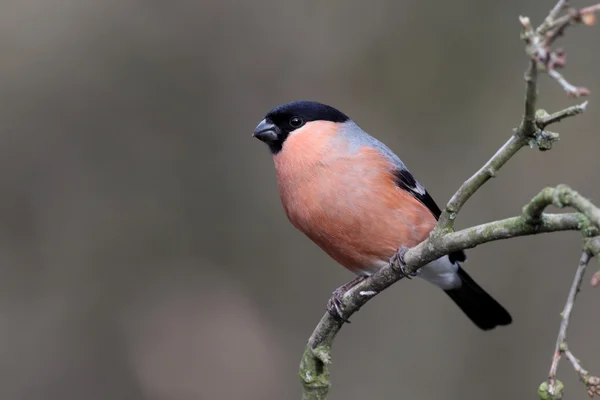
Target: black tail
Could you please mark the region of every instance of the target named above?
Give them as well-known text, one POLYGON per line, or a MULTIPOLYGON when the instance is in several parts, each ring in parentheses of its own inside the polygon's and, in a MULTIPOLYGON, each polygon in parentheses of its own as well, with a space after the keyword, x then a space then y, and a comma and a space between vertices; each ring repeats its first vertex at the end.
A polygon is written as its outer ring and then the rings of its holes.
POLYGON ((508 312, 495 300, 487 293, 460 267, 457 272, 462 282, 462 287, 445 291, 450 297, 472 321, 482 330, 489 330, 502 325, 507 325, 512 322, 512 318, 508 312))

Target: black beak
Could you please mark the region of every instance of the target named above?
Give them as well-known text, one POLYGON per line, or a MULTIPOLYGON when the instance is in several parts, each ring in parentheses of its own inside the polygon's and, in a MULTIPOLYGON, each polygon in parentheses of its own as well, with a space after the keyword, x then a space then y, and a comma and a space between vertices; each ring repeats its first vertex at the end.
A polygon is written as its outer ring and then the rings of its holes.
POLYGON ((262 120, 255 129, 253 136, 260 140, 264 142, 273 142, 277 140, 279 135, 279 128, 272 123, 265 121, 267 120, 262 120))

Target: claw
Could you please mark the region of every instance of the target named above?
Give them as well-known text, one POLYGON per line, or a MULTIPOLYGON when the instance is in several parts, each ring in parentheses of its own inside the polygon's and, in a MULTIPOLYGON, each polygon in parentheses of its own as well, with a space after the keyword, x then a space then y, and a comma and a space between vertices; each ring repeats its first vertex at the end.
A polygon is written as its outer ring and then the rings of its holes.
POLYGON ((348 319, 343 316, 344 305, 343 302, 343 297, 346 292, 353 287, 367 278, 363 276, 359 276, 359 277, 336 289, 332 294, 327 304, 327 310, 330 315, 337 320, 342 321, 346 323, 351 323, 348 319))
POLYGON ((391 257, 390 262, 393 267, 399 269, 402 274, 403 274, 405 278, 410 279, 418 274, 415 272, 408 273, 406 270, 407 265, 404 260, 404 256, 409 249, 406 247, 402 247, 391 257))
POLYGON ((348 323, 351 322, 343 316, 343 310, 344 306, 343 305, 342 298, 344 293, 339 291, 340 287, 334 291, 327 304, 327 311, 334 319, 348 323))

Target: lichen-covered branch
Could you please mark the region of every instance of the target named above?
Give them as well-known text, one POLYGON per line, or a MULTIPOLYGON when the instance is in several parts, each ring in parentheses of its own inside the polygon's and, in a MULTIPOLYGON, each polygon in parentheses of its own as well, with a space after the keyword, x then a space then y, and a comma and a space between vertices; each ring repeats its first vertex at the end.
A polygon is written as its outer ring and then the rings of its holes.
MULTIPOLYGON (((578 18, 571 9, 568 18, 559 16, 566 6, 566 1, 559 0, 542 24, 534 30, 528 17, 520 17, 522 37, 526 44, 526 52, 530 60, 525 76, 526 83, 524 113, 520 123, 506 143, 472 176, 464 182, 447 203, 436 226, 427 240, 408 250, 404 255, 404 272, 393 262, 350 289, 342 298, 344 317, 349 318, 372 298, 394 283, 432 261, 449 253, 474 247, 488 242, 521 236, 568 230, 579 230, 585 238, 584 254, 593 255, 600 253, 600 211, 593 203, 565 185, 544 189, 523 208, 521 215, 468 228, 454 232, 454 222, 458 213, 473 194, 500 170, 522 147, 529 146, 548 151, 558 139, 558 134, 546 130, 547 126, 583 112, 588 102, 550 114, 541 109, 536 111, 537 93, 537 78, 540 71, 556 75, 556 69, 565 66, 564 52, 552 50, 550 46, 558 36, 562 35, 568 25, 582 21, 589 25, 598 5, 577 11, 578 18), (549 214, 544 212, 549 205, 574 208, 577 212, 562 214, 549 214)), ((300 364, 300 376, 303 386, 303 400, 326 400, 330 386, 329 371, 333 341, 344 323, 325 312, 309 339, 300 364)), ((580 368, 580 375, 588 387, 588 391, 600 390, 600 379, 588 376, 586 371, 580 368)), ((589 94, 588 89, 564 86, 568 94, 577 96, 589 94)), ((570 357, 565 346, 563 352, 570 357)))
POLYGON ((430 238, 409 250, 404 257, 407 266, 405 270, 409 273, 415 272, 423 265, 449 253, 472 248, 485 243, 517 237, 545 233, 569 230, 579 230, 583 232, 597 232, 596 228, 590 225, 589 219, 585 215, 578 213, 571 213, 567 214, 542 214, 536 223, 530 223, 526 215, 486 223, 447 234, 440 238, 430 238))
MULTIPOLYGON (((592 205, 589 209, 583 198, 570 188, 562 185, 557 188, 547 188, 533 198, 531 202, 523 208, 523 215, 483 224, 455 232, 451 232, 440 236, 432 235, 425 241, 407 251, 403 257, 406 263, 405 271, 409 273, 415 272, 424 265, 446 254, 456 251, 475 247, 488 242, 522 236, 568 230, 580 230, 586 237, 597 234, 598 226, 591 222, 590 215, 594 216, 600 211, 592 205), (582 207, 583 213, 549 214, 543 213, 543 208, 551 204, 558 206, 567 206, 558 200, 575 199, 575 204, 582 207), (548 196, 556 201, 546 202, 548 196)), ((331 361, 331 348, 335 337, 345 322, 332 318, 329 313, 325 313, 310 338, 301 361, 300 375, 304 388, 304 400, 325 400, 330 385, 328 365, 331 361)), ((343 297, 344 313, 348 318, 357 311, 372 298, 406 275, 394 265, 390 264, 348 291, 343 297)))
POLYGON ((559 208, 572 207, 587 216, 596 227, 600 226, 600 210, 590 201, 572 189, 565 185, 560 185, 555 188, 546 188, 533 198, 531 202, 523 208, 523 212, 527 217, 529 223, 536 223, 539 219, 546 206, 553 205, 559 208))

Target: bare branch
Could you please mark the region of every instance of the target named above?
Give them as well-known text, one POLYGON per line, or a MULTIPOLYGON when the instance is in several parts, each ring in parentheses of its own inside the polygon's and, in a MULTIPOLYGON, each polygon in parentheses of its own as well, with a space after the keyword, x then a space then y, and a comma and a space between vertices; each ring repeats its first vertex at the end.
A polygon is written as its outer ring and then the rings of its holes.
MULTIPOLYGON (((580 22, 586 22, 582 20, 583 16, 588 15, 593 15, 597 12, 600 12, 600 3, 584 8, 578 10, 574 9, 568 14, 554 20, 554 22, 548 27, 547 31, 558 28, 566 24, 576 24, 580 22)), ((586 23, 587 25, 591 25, 591 23, 586 23)))
MULTIPOLYGON (((497 171, 521 149, 529 143, 531 139, 535 137, 538 130, 536 124, 536 117, 535 112, 537 96, 537 81, 538 73, 536 62, 532 60, 525 74, 526 89, 525 93, 525 113, 519 126, 511 137, 485 165, 466 181, 465 181, 451 198, 440 216, 439 221, 436 227, 436 233, 442 233, 451 231, 453 227, 456 216, 462 207, 475 192, 491 178, 496 176, 497 171)), ((527 24, 528 20, 521 22, 527 24)))
POLYGON ((590 397, 600 396, 600 378, 597 376, 591 376, 587 370, 583 368, 580 362, 569 349, 565 346, 563 351, 566 357, 569 361, 578 375, 582 383, 584 383, 587 389, 587 392, 590 397))
POLYGON ((524 78, 526 83, 525 106, 525 113, 518 133, 523 137, 532 136, 534 129, 533 123, 535 118, 535 111, 537 99, 537 85, 538 69, 535 60, 531 60, 527 71, 524 78))
MULTIPOLYGON (((589 209, 585 199, 564 185, 555 189, 549 188, 545 189, 532 200, 523 210, 524 215, 488 223, 439 236, 433 235, 428 239, 407 251, 404 257, 406 264, 405 271, 409 273, 415 272, 424 265, 446 254, 456 251, 471 248, 487 242, 528 235, 567 230, 581 230, 585 235, 598 231, 597 226, 592 226, 588 215, 600 215, 600 211, 592 205, 589 209), (567 205, 567 202, 558 204, 559 200, 572 202, 587 213, 544 214, 543 209, 554 202, 548 199, 557 199, 557 204, 567 205)), ((332 317, 329 313, 325 313, 310 338, 302 359, 300 375, 304 386, 304 399, 324 399, 329 388, 329 376, 328 365, 331 359, 330 352, 334 339, 344 323, 332 317)), ((396 269, 394 265, 388 265, 348 291, 343 298, 344 315, 348 318, 352 315, 371 299, 391 285, 404 277, 404 273, 396 269)))
MULTIPOLYGON (((566 330, 577 291, 590 256, 600 254, 600 209, 575 191, 564 185, 544 189, 524 207, 521 216, 488 223, 454 232, 453 228, 455 218, 468 199, 523 147, 527 145, 536 146, 541 150, 548 150, 558 138, 558 134, 544 130, 546 126, 584 111, 587 103, 580 104, 549 115, 543 111, 536 112, 538 72, 546 71, 559 82, 568 93, 574 96, 589 95, 589 90, 571 85, 555 69, 565 67, 566 61, 563 50, 550 50, 550 45, 563 33, 567 26, 582 21, 587 24, 594 23, 590 15, 598 9, 600 5, 581 10, 576 14, 571 10, 567 16, 558 17, 566 5, 566 0, 559 0, 543 23, 534 30, 528 17, 520 17, 523 38, 530 61, 525 77, 526 84, 524 114, 514 133, 489 161, 472 176, 464 182, 448 202, 429 238, 404 253, 405 268, 401 272, 395 263, 391 263, 343 294, 342 303, 345 318, 349 318, 373 297, 408 274, 416 272, 424 265, 449 253, 474 247, 487 242, 527 235, 568 230, 580 230, 587 239, 577 273, 565 309, 557 343, 556 359, 551 369, 552 393, 560 393, 556 372, 562 351, 571 359, 566 347, 566 330), (543 212, 550 204, 560 208, 568 206, 576 209, 578 213, 562 214, 548 214, 543 212)), ((328 366, 331 362, 331 347, 344 322, 333 318, 329 313, 325 313, 309 339, 300 366, 300 375, 304 389, 303 400, 325 400, 330 386, 328 366)), ((588 393, 600 393, 600 378, 587 376, 587 370, 578 369, 584 371, 588 393)), ((549 382, 544 382, 539 389, 540 396, 550 394, 549 382)))
POLYGON ((563 68, 566 64, 565 54, 563 50, 554 50, 550 48, 558 38, 563 35, 567 27, 576 24, 583 23, 587 25, 593 25, 595 22, 595 12, 600 11, 600 4, 595 5, 578 10, 574 8, 569 8, 566 1, 559 0, 541 25, 534 31, 527 17, 520 17, 521 24, 523 27, 522 39, 527 43, 526 50, 531 59, 535 61, 539 69, 545 71, 560 84, 564 91, 571 97, 578 97, 590 95, 590 91, 584 87, 578 87, 570 83, 562 74, 557 71, 558 68, 563 68), (568 8, 567 14, 558 17, 562 10, 568 8))
POLYGON ((581 256, 575 275, 574 279, 569 292, 565 306, 561 314, 562 318, 554 352, 553 361, 551 365, 549 376, 549 394, 554 397, 558 392, 560 385, 557 385, 556 376, 559 362, 562 355, 566 348, 567 331, 569 324, 571 312, 574 306, 575 300, 580 288, 586 268, 592 255, 584 251, 581 256))
MULTIPOLYGON (((580 362, 570 350, 567 343, 567 332, 570 320, 571 313, 575 303, 576 297, 580 289, 585 270, 593 254, 584 249, 590 245, 590 241, 597 241, 600 237, 595 237, 587 242, 582 253, 567 299, 565 306, 561 315, 561 322, 550 369, 548 381, 541 384, 538 391, 541 400, 561 400, 564 388, 564 384, 557 378, 558 367, 563 353, 569 361, 578 375, 581 381, 585 384, 587 392, 591 398, 595 395, 600 396, 600 378, 596 376, 591 376, 587 370, 583 368, 580 362)), ((598 248, 592 247, 597 253, 598 248)))
POLYGON ((549 69, 548 74, 553 78, 561 85, 563 89, 570 97, 574 97, 576 98, 584 96, 589 96, 590 92, 587 88, 583 87, 579 87, 575 86, 570 83, 555 69, 549 69))
POLYGON ((559 122, 565 118, 575 116, 585 111, 588 103, 587 101, 580 104, 572 106, 552 114, 543 116, 538 118, 536 123, 539 128, 542 129, 551 124, 559 122))
POLYGON ((544 21, 537 29, 536 32, 538 35, 542 35, 553 25, 554 21, 558 16, 563 9, 567 6, 566 0, 559 0, 554 7, 553 7, 544 21))
POLYGON ((495 176, 498 170, 509 160, 523 147, 527 144, 527 140, 515 133, 498 151, 491 159, 472 176, 468 180, 463 183, 447 204, 440 217, 436 230, 443 232, 447 232, 451 231, 457 214, 469 198, 484 184, 491 178, 495 176))
POLYGON ((581 376, 585 376, 589 374, 587 370, 584 369, 581 365, 579 361, 568 348, 564 348, 562 351, 565 355, 572 365, 575 371, 581 376))

